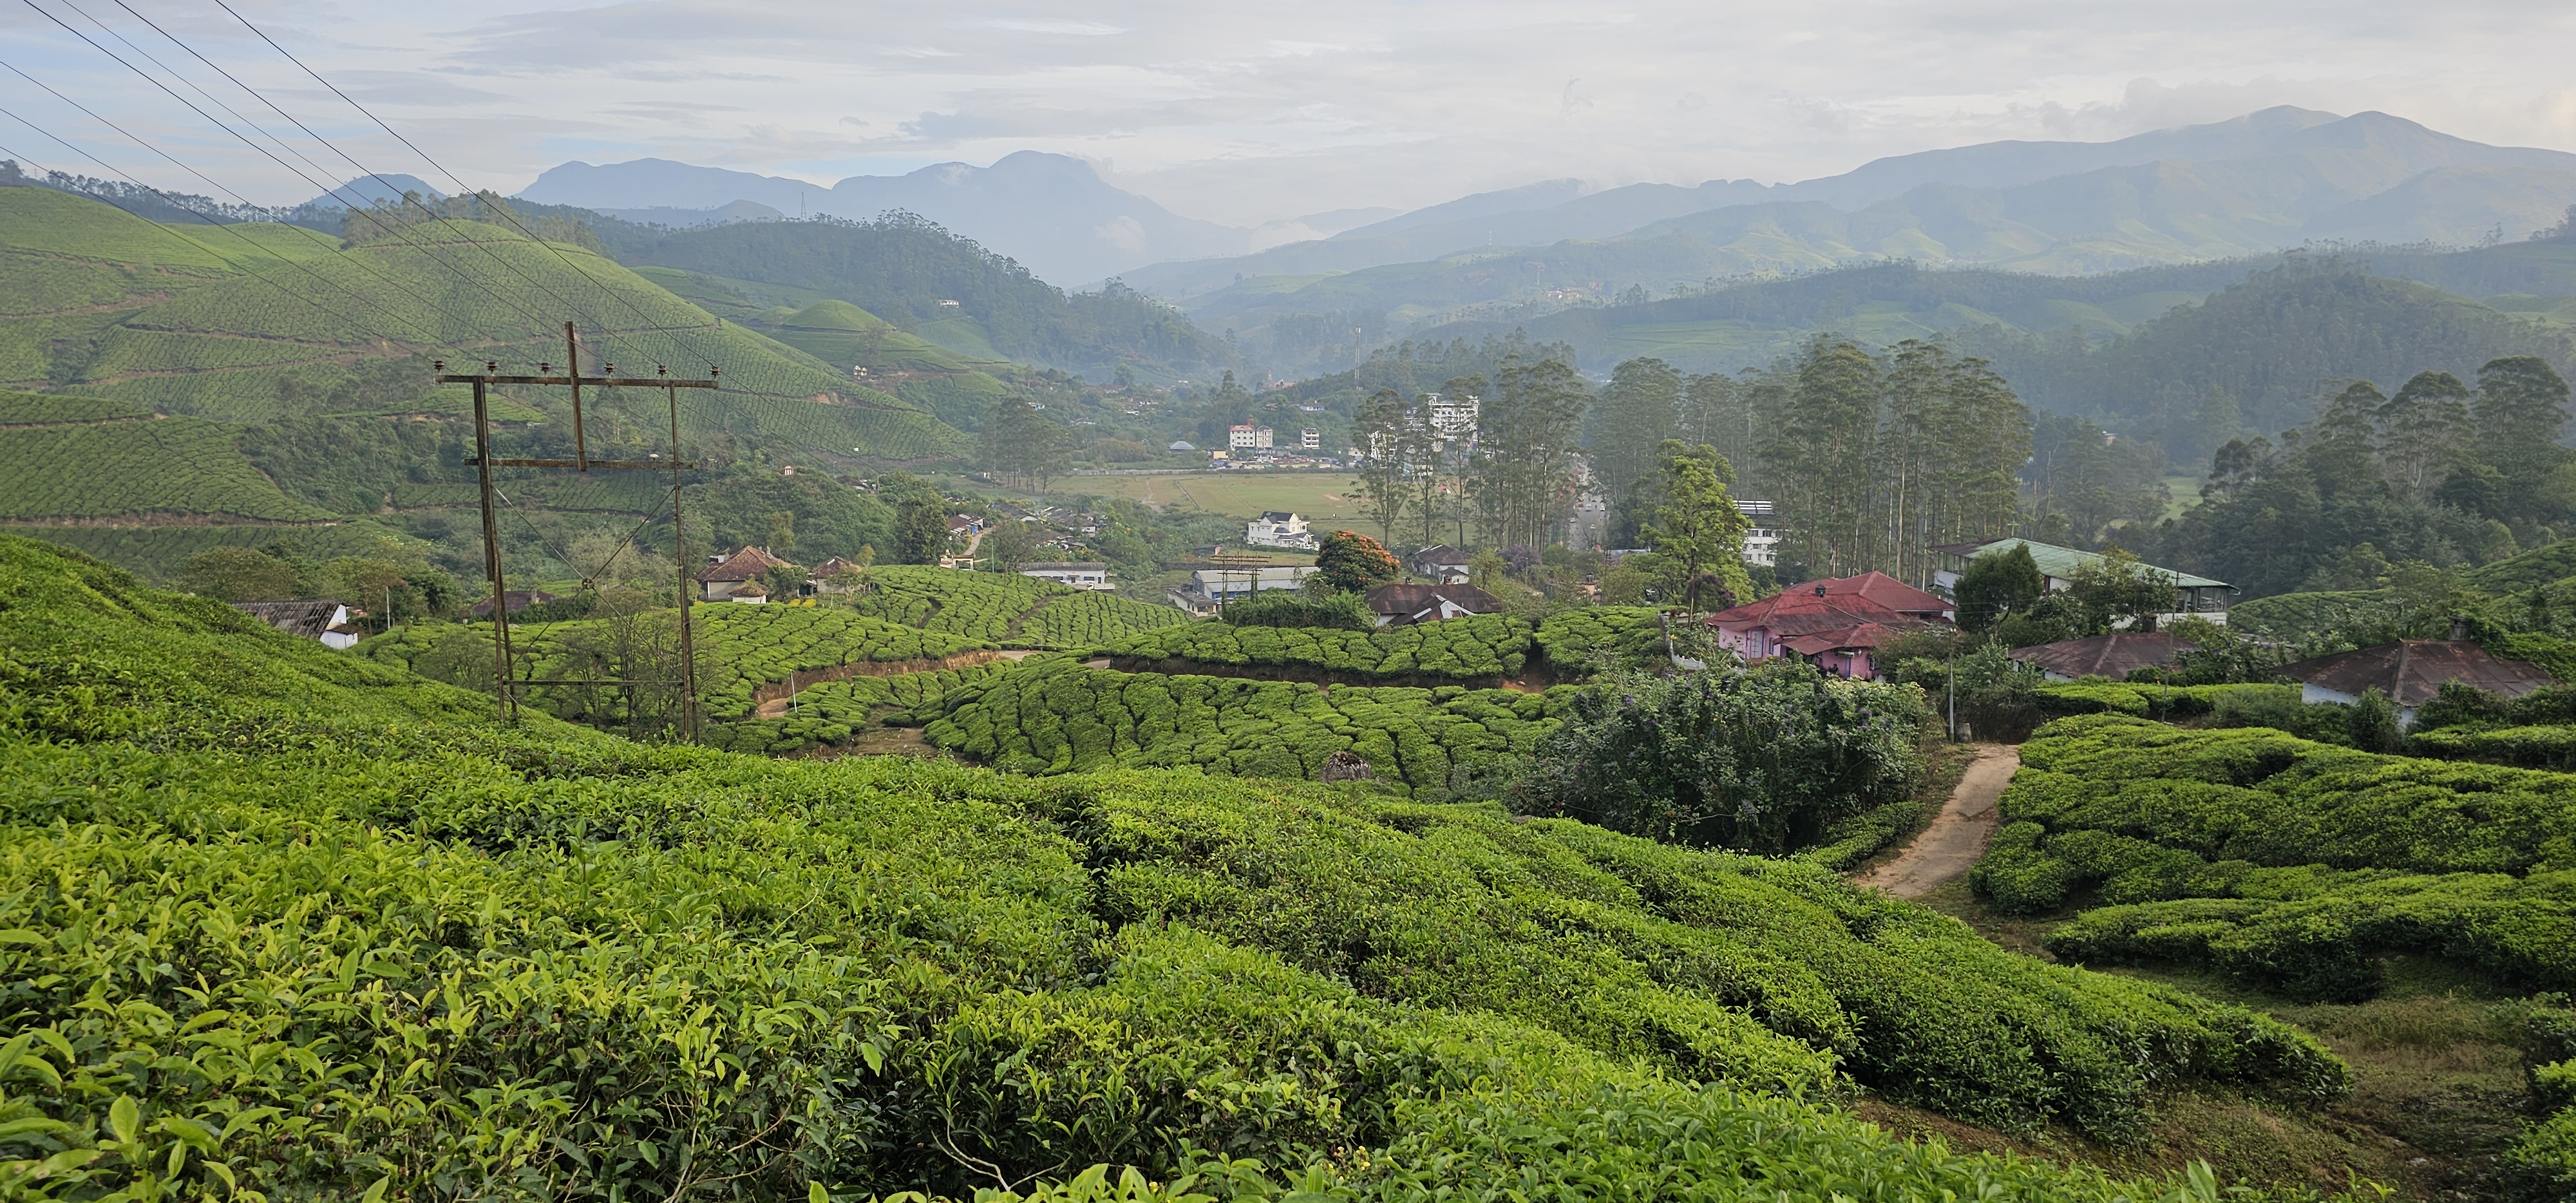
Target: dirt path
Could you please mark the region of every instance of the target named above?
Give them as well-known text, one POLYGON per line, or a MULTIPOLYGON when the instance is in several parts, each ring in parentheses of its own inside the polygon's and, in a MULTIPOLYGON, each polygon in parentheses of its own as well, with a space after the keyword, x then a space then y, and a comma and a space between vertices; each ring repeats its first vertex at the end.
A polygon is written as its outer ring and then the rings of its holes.
POLYGON ((1920 898, 1966 871, 1983 855, 1997 825, 1996 802, 2020 764, 2017 747, 1998 745, 1982 749, 1932 823, 1896 856, 1855 879, 1860 886, 1885 889, 1902 898, 1920 898))

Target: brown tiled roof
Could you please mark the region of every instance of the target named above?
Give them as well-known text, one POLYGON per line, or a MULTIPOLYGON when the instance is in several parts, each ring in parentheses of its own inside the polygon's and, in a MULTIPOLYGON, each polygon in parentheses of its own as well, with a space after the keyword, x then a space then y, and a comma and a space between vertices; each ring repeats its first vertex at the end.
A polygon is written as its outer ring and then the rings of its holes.
POLYGON ((1874 571, 1855 577, 1811 581, 1795 587, 1812 593, 1814 586, 1823 584, 1829 597, 1857 597, 1897 612, 1935 619, 1955 608, 1953 603, 1879 572, 1874 571))
POLYGON ((2101 676, 2119 680, 2139 668, 2170 665, 2181 650, 2197 650, 2198 644, 2165 632, 2115 632, 2107 634, 2015 649, 2008 655, 2048 672, 2068 677, 2101 676))
POLYGON ((758 578, 771 567, 792 565, 756 547, 746 546, 723 561, 705 570, 697 577, 700 581, 717 583, 747 581, 758 578))
POLYGON ((343 604, 332 600, 270 600, 232 603, 235 608, 284 633, 307 638, 319 638, 332 624, 334 616, 343 604))
POLYGON ((2358 695, 2376 687, 2400 707, 2416 707, 2433 698, 2443 682, 2456 680, 2502 697, 2516 697, 2557 683, 2554 678, 2536 666, 2524 662, 2496 658, 2471 641, 2403 640, 2393 643, 2322 656, 2288 665, 2279 670, 2285 676, 2344 694, 2358 695))
POLYGON ((1865 623, 1912 623, 1910 616, 1859 595, 1817 595, 1811 582, 1761 601, 1715 613, 1708 618, 1708 624, 1734 630, 1765 628, 1784 639, 1829 630, 1847 629, 1865 623))

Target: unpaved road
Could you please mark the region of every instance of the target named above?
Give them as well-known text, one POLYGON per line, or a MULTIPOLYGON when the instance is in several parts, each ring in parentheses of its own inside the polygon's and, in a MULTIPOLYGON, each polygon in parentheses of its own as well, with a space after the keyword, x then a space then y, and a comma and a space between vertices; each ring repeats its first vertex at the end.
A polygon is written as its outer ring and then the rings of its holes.
POLYGON ((1997 824, 1996 802, 2020 764, 2017 747, 1999 745, 1982 748, 1933 822, 1896 856, 1855 879, 1860 886, 1884 889, 1902 898, 1920 898, 1968 870, 1985 853, 1997 824))

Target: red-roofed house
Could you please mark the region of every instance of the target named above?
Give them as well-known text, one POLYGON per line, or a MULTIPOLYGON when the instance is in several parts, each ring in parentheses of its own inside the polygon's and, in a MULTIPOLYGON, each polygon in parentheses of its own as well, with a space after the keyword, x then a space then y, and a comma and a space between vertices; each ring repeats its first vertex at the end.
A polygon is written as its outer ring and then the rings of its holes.
POLYGON ((1767 599, 1713 614, 1706 621, 1717 630, 1719 646, 1749 662, 1793 654, 1848 679, 1875 676, 1874 651, 1896 636, 1940 624, 1951 618, 1951 603, 1875 572, 1858 577, 1805 582, 1767 599))
MULTIPOLYGON (((730 600, 744 585, 759 580, 770 567, 793 566, 759 548, 747 546, 728 556, 710 557, 711 563, 697 578, 701 585, 701 600, 708 601, 730 600)), ((766 600, 765 588, 761 596, 766 600)))

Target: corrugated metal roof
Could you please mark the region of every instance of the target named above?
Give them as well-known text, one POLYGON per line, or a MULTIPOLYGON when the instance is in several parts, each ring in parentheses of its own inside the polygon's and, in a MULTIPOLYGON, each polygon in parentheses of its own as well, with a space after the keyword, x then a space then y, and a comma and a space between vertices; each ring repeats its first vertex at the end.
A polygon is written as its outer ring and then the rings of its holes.
MULTIPOLYGON (((2050 545, 2023 538, 2002 538, 1981 543, 1944 545, 1933 549, 1971 557, 1991 551, 2005 549, 2016 543, 2026 545, 2043 575, 2063 580, 2071 578, 2078 567, 2104 558, 2101 554, 2050 545)), ((2147 564, 2149 569, 2167 574, 2176 586, 2186 588, 2230 588, 2226 582, 2147 564)))
POLYGON ((2442 640, 2405 640, 2323 656, 2290 664, 2279 670, 2284 676, 2355 697, 2376 687, 2400 707, 2416 707, 2433 698, 2443 682, 2456 680, 2503 697, 2516 697, 2557 683, 2553 677, 2533 664, 2494 657, 2472 642, 2442 640))

